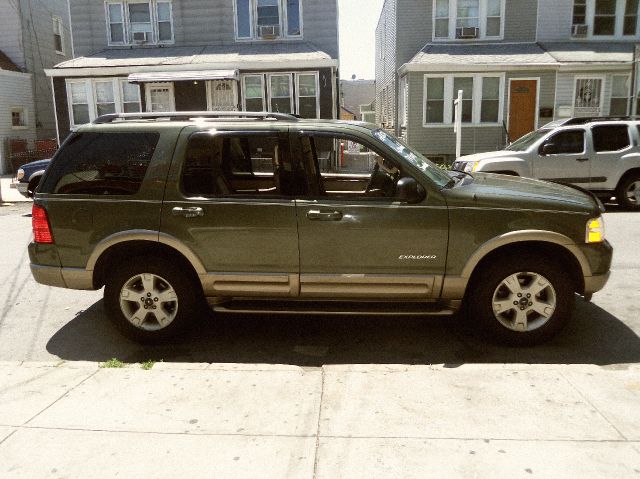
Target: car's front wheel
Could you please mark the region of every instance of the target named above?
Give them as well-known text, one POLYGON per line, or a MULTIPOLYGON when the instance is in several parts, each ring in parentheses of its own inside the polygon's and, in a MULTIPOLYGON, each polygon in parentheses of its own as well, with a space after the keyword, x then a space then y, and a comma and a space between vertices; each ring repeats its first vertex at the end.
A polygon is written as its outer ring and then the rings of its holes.
POLYGON ((107 278, 104 295, 105 305, 109 316, 115 324, 126 336, 139 342, 148 343, 160 342, 176 336, 195 320, 194 316, 202 310, 198 307, 202 300, 201 289, 186 272, 161 257, 135 258, 125 265, 116 265, 107 278))
POLYGON ((616 197, 619 204, 625 208, 633 210, 640 210, 640 173, 636 173, 628 176, 622 180, 616 192, 616 197))
POLYGON ((544 342, 552 338, 565 326, 571 315, 575 301, 573 285, 558 263, 529 254, 508 257, 498 263, 489 265, 477 275, 468 298, 468 305, 472 320, 477 321, 484 331, 501 342, 514 345, 532 345, 544 342))

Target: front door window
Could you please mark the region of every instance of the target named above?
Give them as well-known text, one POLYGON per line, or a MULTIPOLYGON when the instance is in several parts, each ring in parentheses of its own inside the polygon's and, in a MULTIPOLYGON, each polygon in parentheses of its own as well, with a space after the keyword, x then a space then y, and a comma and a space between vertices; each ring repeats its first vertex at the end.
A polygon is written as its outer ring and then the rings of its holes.
POLYGON ((151 112, 167 112, 175 110, 173 84, 167 83, 168 84, 152 85, 148 85, 147 94, 147 109, 151 112))
POLYGON ((236 82, 232 80, 217 80, 209 82, 209 90, 211 98, 210 109, 213 111, 233 111, 237 110, 237 101, 236 82))

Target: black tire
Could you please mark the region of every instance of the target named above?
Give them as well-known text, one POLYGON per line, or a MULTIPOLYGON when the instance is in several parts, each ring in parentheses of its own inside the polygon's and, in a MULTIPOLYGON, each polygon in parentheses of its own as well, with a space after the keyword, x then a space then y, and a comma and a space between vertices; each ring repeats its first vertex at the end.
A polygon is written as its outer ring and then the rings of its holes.
POLYGON ((559 333, 570 319, 575 303, 575 288, 562 266, 559 262, 530 253, 525 253, 518 255, 511 255, 486 266, 476 274, 467 299, 468 318, 480 327, 482 332, 490 338, 504 344, 520 346, 530 346, 546 342, 559 333), (527 299, 527 288, 535 284, 529 282, 536 277, 528 273, 539 275, 550 285, 532 298, 527 299), (545 318, 531 308, 534 302, 538 305, 555 302, 555 309, 549 317, 545 318), (513 275, 516 275, 520 283, 514 288, 522 293, 511 292, 503 282, 513 275), (517 314, 526 315, 527 331, 517 330, 517 314), (493 299, 507 303, 507 308, 500 313, 494 313, 493 299), (512 302, 520 301, 514 306, 512 302))
POLYGON ((633 173, 623 178, 616 190, 616 197, 618 204, 626 209, 633 210, 640 210, 640 200, 633 200, 629 197, 630 191, 635 191, 640 188, 640 173, 633 173))
POLYGON ((105 308, 110 319, 123 334, 134 341, 146 344, 160 343, 176 337, 181 334, 199 318, 205 309, 201 285, 181 266, 158 257, 132 258, 125 264, 115 265, 107 275, 104 294, 105 308), (150 278, 158 295, 146 293, 142 281, 143 273, 146 279, 150 278), (121 293, 127 285, 131 297, 133 290, 138 291, 139 297, 123 300, 124 306, 121 307, 121 293), (125 308, 130 315, 145 316, 144 322, 139 326, 130 321, 125 314, 125 308), (167 293, 171 294, 172 290, 175 294, 175 301, 158 301, 160 294, 167 293), (170 318, 165 326, 156 318, 156 314, 170 318), (148 301, 142 302, 148 296, 148 301))
POLYGON ((39 175, 38 177, 31 179, 28 185, 27 189, 27 193, 29 198, 33 198, 35 194, 36 189, 39 184, 41 178, 39 175))

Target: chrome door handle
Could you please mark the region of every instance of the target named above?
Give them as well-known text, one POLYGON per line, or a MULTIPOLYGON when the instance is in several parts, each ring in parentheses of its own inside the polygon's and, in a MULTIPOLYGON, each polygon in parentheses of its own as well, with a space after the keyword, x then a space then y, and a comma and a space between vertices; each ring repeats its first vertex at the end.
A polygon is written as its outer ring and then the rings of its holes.
POLYGON ((309 210, 306 215, 309 220, 324 221, 337 221, 341 220, 343 216, 340 211, 331 211, 313 210, 309 210))
POLYGON ((579 158, 575 160, 579 162, 584 162, 589 161, 589 158, 579 158))
POLYGON ((204 216, 204 210, 200 207, 189 207, 185 208, 179 207, 174 207, 172 210, 172 216, 182 216, 186 218, 191 218, 200 217, 204 216))

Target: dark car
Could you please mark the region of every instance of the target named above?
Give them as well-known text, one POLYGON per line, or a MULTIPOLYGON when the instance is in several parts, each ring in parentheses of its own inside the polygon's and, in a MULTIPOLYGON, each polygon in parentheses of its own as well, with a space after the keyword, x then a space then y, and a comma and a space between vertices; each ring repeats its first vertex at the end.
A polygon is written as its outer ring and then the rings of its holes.
POLYGON ((50 163, 52 159, 44 159, 28 163, 22 166, 17 170, 16 175, 11 185, 12 188, 16 188, 22 195, 28 198, 32 198, 39 183, 46 169, 50 163))

